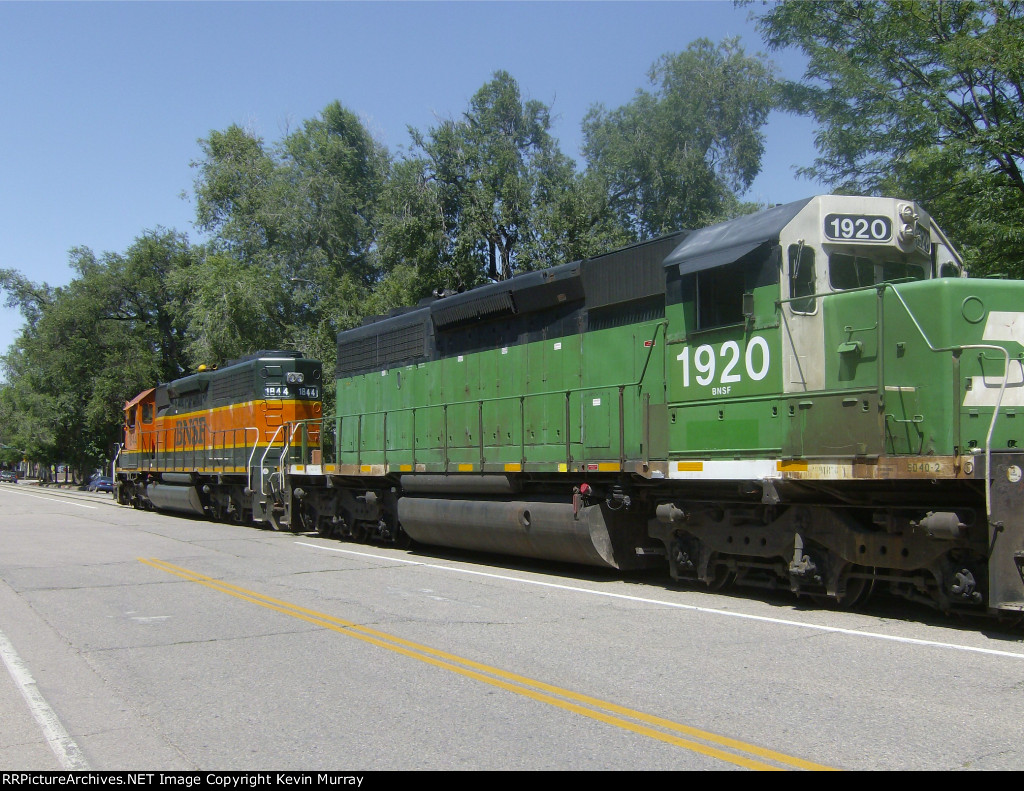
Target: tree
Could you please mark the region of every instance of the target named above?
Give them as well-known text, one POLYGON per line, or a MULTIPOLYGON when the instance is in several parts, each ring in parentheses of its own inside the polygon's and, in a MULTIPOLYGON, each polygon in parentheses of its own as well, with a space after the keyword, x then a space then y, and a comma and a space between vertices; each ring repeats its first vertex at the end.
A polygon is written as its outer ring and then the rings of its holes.
POLYGON ((384 148, 375 142, 357 117, 335 101, 328 105, 318 118, 307 120, 300 129, 285 138, 281 145, 280 173, 285 182, 282 224, 287 233, 287 245, 293 248, 297 276, 311 266, 325 267, 333 275, 349 274, 367 284, 373 283, 377 274, 369 255, 374 239, 374 222, 378 202, 388 164, 388 155, 384 148))
POLYGON ((34 326, 41 316, 46 307, 51 303, 54 295, 54 290, 45 283, 36 284, 15 269, 0 269, 0 290, 5 291, 5 307, 19 309, 29 326, 34 326))
POLYGON ((784 83, 782 96, 789 110, 810 115, 820 124, 817 135, 818 159, 801 171, 832 184, 837 190, 869 194, 902 194, 922 201, 958 243, 976 272, 1002 271, 1020 278, 1024 271, 1024 4, 1003 0, 915 2, 896 0, 889 2, 844 2, 780 3, 761 15, 758 25, 770 48, 796 47, 809 58, 802 81, 784 83))
POLYGON ((271 148, 260 139, 235 126, 199 141, 206 158, 196 164, 197 225, 212 235, 211 252, 193 276, 178 284, 189 292, 190 353, 209 363, 265 348, 296 348, 330 362, 337 332, 357 321, 369 291, 380 275, 374 247, 375 217, 389 162, 387 151, 375 142, 355 115, 334 101, 271 148))
POLYGON ((423 274, 424 282, 438 282, 446 288, 469 288, 487 279, 502 280, 516 273, 568 261, 594 252, 594 238, 584 232, 595 224, 595 217, 587 215, 580 199, 586 192, 571 160, 561 153, 551 133, 550 109, 538 100, 523 100, 518 83, 507 72, 499 71, 472 96, 469 108, 459 120, 448 119, 425 134, 411 129, 415 150, 422 152, 422 159, 411 159, 394 169, 396 189, 410 189, 408 200, 393 190, 389 196, 390 220, 382 230, 382 246, 392 267, 395 254, 415 252, 433 255, 423 274), (402 245, 402 230, 412 230, 415 243, 402 245))
POLYGON ((141 385, 154 380, 168 381, 181 375, 191 367, 187 354, 188 330, 185 319, 189 296, 178 284, 186 278, 192 276, 204 250, 191 246, 184 234, 162 228, 145 232, 134 241, 124 254, 105 253, 98 261, 87 248, 72 249, 72 265, 77 271, 80 288, 93 294, 97 304, 98 316, 97 331, 105 331, 113 325, 121 325, 137 342, 138 349, 146 349, 147 367, 134 382, 141 385))
POLYGON ((584 120, 584 153, 592 173, 604 183, 611 211, 634 238, 641 239, 682 229, 700 227, 738 214, 742 209, 735 194, 745 191, 759 172, 764 148, 763 128, 773 104, 772 68, 759 58, 748 57, 735 39, 716 44, 700 38, 680 53, 661 57, 648 73, 653 92, 639 90, 631 102, 613 111, 595 105, 584 120))
POLYGON ((170 286, 188 295, 182 316, 186 324, 186 353, 193 367, 203 364, 212 365, 241 356, 258 348, 277 348, 289 331, 287 317, 282 314, 282 304, 286 302, 288 286, 272 269, 244 264, 227 254, 211 252, 191 268, 176 272, 170 286))
POLYGON ((160 381, 177 377, 185 370, 183 306, 178 293, 168 286, 171 276, 194 265, 193 252, 183 236, 160 229, 140 236, 124 254, 106 253, 98 257, 87 248, 74 248, 69 258, 77 276, 67 286, 56 288, 33 284, 22 276, 6 273, 1 282, 11 300, 18 302, 29 321, 2 361, 8 384, 0 388, 0 432, 5 442, 27 450, 33 459, 44 463, 69 462, 81 474, 108 458, 119 437, 124 401, 160 381))
POLYGON ((248 133, 235 124, 223 132, 212 131, 207 138, 198 141, 206 158, 190 164, 200 172, 195 182, 196 208, 196 224, 199 229, 214 235, 220 244, 244 260, 259 259, 267 249, 276 246, 283 236, 283 184, 278 176, 276 163, 265 149, 262 139, 248 133))
POLYGON ((373 292, 384 297, 376 306, 381 314, 391 307, 414 303, 420 298, 437 290, 448 288, 469 278, 470 282, 476 282, 475 271, 457 272, 449 253, 449 242, 445 215, 441 202, 441 189, 432 177, 430 160, 423 158, 411 157, 395 161, 392 165, 382 193, 377 238, 377 248, 383 272, 383 281, 373 292))

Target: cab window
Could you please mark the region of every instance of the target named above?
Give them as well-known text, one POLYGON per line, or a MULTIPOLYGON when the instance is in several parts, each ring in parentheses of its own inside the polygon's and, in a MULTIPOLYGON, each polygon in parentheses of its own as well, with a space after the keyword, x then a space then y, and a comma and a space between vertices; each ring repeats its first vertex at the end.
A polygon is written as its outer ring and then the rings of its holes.
POLYGON ((835 253, 830 256, 829 274, 830 284, 833 289, 840 290, 857 288, 874 284, 874 265, 872 261, 866 258, 845 254, 835 253))
POLYGON ((136 412, 137 407, 134 404, 127 412, 127 417, 126 422, 128 428, 133 430, 135 426, 136 412))
POLYGON ((141 418, 143 423, 148 424, 153 423, 154 413, 154 403, 147 402, 142 404, 142 414, 141 418))
POLYGON ((924 270, 922 266, 901 262, 885 261, 882 266, 882 281, 890 281, 909 278, 916 280, 923 279, 924 275, 924 270))
POLYGON ((744 310, 745 300, 758 289, 772 286, 778 294, 783 251, 779 246, 766 242, 729 263, 719 263, 686 273, 677 279, 670 273, 667 284, 667 298, 671 303, 680 301, 693 304, 694 309, 693 323, 695 332, 743 324, 748 320, 744 310))
POLYGON ((794 312, 803 313, 814 313, 816 306, 815 291, 814 250, 803 245, 790 245, 788 253, 791 308, 794 312))
POLYGON ((835 290, 843 290, 875 285, 876 283, 907 279, 924 279, 925 271, 923 266, 903 261, 879 261, 866 257, 843 253, 832 253, 829 262, 829 279, 831 287, 835 290))
POLYGON ((698 272, 697 279, 698 322, 700 329, 704 329, 742 323, 743 319, 743 294, 747 268, 742 261, 698 272))

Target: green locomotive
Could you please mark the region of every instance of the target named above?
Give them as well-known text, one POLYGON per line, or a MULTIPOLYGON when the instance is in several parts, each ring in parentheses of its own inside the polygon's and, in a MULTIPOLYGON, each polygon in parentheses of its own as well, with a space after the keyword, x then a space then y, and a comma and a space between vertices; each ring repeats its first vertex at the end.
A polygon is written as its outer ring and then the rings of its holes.
POLYGON ((907 200, 828 195, 787 204, 697 231, 679 233, 592 258, 422 303, 338 335, 335 446, 323 465, 293 470, 294 506, 304 526, 351 538, 399 540, 625 568, 665 564, 676 579, 781 587, 851 607, 878 587, 949 610, 1024 612, 1024 282, 968 279, 958 255, 923 208, 907 200))

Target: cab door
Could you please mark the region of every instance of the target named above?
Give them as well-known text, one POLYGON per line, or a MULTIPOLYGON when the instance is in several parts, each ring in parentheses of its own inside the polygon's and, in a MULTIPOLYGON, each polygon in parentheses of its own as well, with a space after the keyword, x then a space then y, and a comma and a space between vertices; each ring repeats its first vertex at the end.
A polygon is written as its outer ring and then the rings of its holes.
POLYGON ((153 391, 150 391, 150 395, 139 403, 137 421, 139 436, 139 449, 145 459, 152 460, 155 454, 156 444, 156 407, 153 391))
POLYGON ((783 269, 782 285, 783 295, 781 314, 783 341, 783 388, 786 394, 822 390, 825 385, 825 367, 823 355, 824 333, 820 300, 815 295, 821 292, 817 250, 800 238, 782 245, 783 269))
POLYGON ((136 469, 149 464, 155 449, 155 430, 156 416, 155 389, 148 389, 124 405, 124 444, 121 455, 120 467, 136 469))

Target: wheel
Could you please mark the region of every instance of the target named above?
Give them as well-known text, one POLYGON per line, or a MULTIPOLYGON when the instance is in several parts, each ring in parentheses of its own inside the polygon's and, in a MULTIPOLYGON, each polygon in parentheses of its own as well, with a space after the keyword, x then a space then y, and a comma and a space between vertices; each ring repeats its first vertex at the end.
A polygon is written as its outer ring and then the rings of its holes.
POLYGON ((875 582, 872 569, 866 567, 847 565, 840 574, 837 584, 835 596, 817 594, 810 597, 821 606, 837 610, 851 610, 867 602, 874 590, 875 582))
POLYGON ((725 563, 716 563, 713 568, 714 569, 712 578, 707 583, 708 589, 712 591, 719 591, 724 590, 732 586, 735 581, 737 576, 735 570, 725 563))

